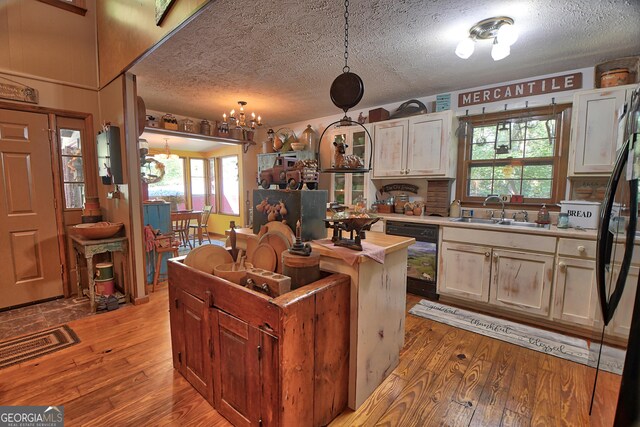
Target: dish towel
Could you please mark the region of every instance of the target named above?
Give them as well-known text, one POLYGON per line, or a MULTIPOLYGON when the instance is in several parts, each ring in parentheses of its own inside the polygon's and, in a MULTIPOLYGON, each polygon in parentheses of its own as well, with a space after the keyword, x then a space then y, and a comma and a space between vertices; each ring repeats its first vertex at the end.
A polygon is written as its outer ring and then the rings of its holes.
POLYGON ((365 256, 381 264, 384 264, 385 252, 384 248, 374 244, 363 241, 361 243, 363 250, 359 251, 339 246, 335 246, 333 242, 329 239, 325 239, 321 240, 314 240, 313 242, 331 249, 342 257, 350 265, 354 265, 360 256, 365 256))

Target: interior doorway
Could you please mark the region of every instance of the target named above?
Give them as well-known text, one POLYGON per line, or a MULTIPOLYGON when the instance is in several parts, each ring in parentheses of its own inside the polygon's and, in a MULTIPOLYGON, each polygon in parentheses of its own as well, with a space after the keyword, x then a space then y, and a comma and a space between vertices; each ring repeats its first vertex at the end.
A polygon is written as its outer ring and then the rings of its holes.
POLYGON ((47 114, 0 109, 0 258, 6 268, 0 276, 0 310, 56 297, 63 296, 62 267, 58 237, 54 192, 51 143, 49 137, 49 120, 47 114))

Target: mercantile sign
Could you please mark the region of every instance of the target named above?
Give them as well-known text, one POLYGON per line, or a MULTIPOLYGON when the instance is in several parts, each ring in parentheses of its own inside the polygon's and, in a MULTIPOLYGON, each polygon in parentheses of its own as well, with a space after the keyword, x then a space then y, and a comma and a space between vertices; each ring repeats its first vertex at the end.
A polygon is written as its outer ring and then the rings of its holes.
POLYGON ((458 108, 462 107, 486 103, 502 101, 510 99, 578 89, 582 88, 582 72, 528 81, 493 87, 458 94, 458 108))

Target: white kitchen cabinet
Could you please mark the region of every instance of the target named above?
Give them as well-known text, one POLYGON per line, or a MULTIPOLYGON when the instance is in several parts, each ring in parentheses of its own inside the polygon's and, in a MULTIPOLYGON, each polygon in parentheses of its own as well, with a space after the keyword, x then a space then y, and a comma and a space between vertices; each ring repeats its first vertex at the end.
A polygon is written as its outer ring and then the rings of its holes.
POLYGON ((596 265, 594 259, 579 259, 559 256, 556 263, 555 286, 555 293, 552 313, 555 320, 589 327, 594 329, 602 327, 596 279, 596 265))
MULTIPOLYGON (((329 200, 348 205, 353 205, 359 197, 366 198, 369 205, 375 198, 375 188, 371 182, 370 173, 332 173, 329 200)), ((333 142, 337 140, 341 140, 347 144, 346 154, 353 154, 363 159, 365 166, 369 167, 370 146, 368 137, 363 127, 357 126, 341 127, 328 132, 328 141, 331 145, 331 152, 332 168, 335 149, 333 142)), ((370 125, 364 125, 370 133, 371 132, 370 125)))
POLYGON ((619 112, 635 85, 630 85, 621 87, 598 89, 581 92, 574 95, 568 176, 597 175, 608 175, 612 172, 616 157, 616 152, 619 147, 618 134, 618 118, 619 112))
POLYGON ((408 127, 409 122, 408 119, 396 120, 378 123, 374 124, 374 153, 373 178, 398 177, 405 176, 407 151, 408 127))
POLYGON ((541 254, 499 249, 493 249, 492 258, 493 262, 490 295, 490 303, 497 306, 530 314, 547 317, 549 313, 553 271, 554 255, 541 254))
POLYGON ((436 113, 414 116, 409 118, 377 123, 374 127, 374 141, 375 153, 373 171, 374 178, 400 177, 431 177, 454 178, 456 173, 457 143, 453 130, 455 126, 455 119, 452 110, 436 113))
POLYGON ((440 250, 440 262, 438 284, 438 293, 462 298, 474 301, 487 302, 489 298, 489 288, 491 273, 491 247, 449 242, 442 242, 440 250))

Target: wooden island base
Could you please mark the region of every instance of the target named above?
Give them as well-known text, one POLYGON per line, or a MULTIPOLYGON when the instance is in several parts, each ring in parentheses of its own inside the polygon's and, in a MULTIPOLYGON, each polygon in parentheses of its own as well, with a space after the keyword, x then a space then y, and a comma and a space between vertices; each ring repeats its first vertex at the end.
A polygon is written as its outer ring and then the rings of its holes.
POLYGON ((186 266, 178 258, 168 261, 170 315, 173 365, 220 413, 236 426, 325 426, 345 409, 347 403, 349 367, 350 278, 343 274, 333 274, 275 299, 186 266))
MULTIPOLYGON (((399 363, 399 355, 404 342, 407 260, 407 248, 416 241, 412 238, 367 231, 366 242, 377 245, 385 249, 385 263, 380 264, 364 256, 360 255, 354 264, 350 264, 329 247, 312 243, 312 250, 320 255, 320 270, 347 274, 350 278, 350 325, 349 342, 350 350, 349 373, 349 391, 348 406, 352 409, 357 409, 387 377, 399 363)), ((238 247, 246 248, 246 240, 255 236, 251 229, 239 229, 236 234, 238 247)))

